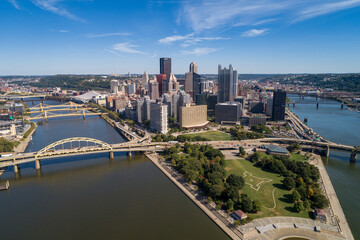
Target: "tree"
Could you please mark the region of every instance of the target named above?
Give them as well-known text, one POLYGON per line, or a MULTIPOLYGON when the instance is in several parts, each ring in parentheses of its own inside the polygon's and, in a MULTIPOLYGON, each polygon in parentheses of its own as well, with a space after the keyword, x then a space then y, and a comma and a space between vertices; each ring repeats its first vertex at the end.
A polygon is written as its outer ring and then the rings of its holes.
POLYGON ((12 142, 9 141, 4 138, 0 138, 0 152, 12 152, 13 150, 13 146, 12 142))
POLYGON ((300 213, 301 212, 305 210, 303 203, 300 201, 296 202, 294 204, 294 209, 298 212, 300 213))
POLYGON ((233 187, 228 187, 224 192, 225 197, 228 199, 230 199, 234 201, 235 202, 237 202, 239 199, 239 190, 237 188, 233 187))
POLYGON ((221 196, 223 187, 221 185, 215 184, 216 185, 212 185, 209 190, 209 193, 212 198, 219 198, 217 197, 221 196))
POLYGON ((298 191, 296 190, 295 189, 292 193, 292 202, 294 203, 301 200, 301 197, 298 191))
POLYGON ((258 200, 254 200, 253 203, 253 208, 252 212, 254 213, 258 213, 257 212, 261 211, 262 205, 261 204, 258 200))
POLYGON ((244 156, 246 153, 243 147, 241 145, 239 148, 239 154, 240 156, 244 156))
POLYGON ((315 195, 314 194, 312 198, 313 202, 312 207, 316 208, 320 208, 321 209, 325 208, 329 206, 329 202, 327 198, 324 195, 318 194, 315 195))
POLYGON ((290 190, 294 188, 295 188, 296 182, 295 184, 295 180, 291 177, 285 177, 283 181, 283 185, 285 189, 290 190))
POLYGON ((244 187, 245 183, 244 178, 241 176, 236 175, 234 174, 230 174, 226 180, 226 183, 230 186, 236 188, 237 190, 241 190, 244 187))
POLYGON ((253 209, 253 202, 247 195, 243 193, 242 195, 241 193, 241 198, 240 205, 242 210, 246 212, 251 212, 253 209))
POLYGON ((290 152, 294 152, 295 151, 300 150, 300 146, 299 143, 292 143, 294 144, 290 144, 287 148, 290 152))
POLYGON ((233 202, 230 198, 226 203, 226 209, 230 211, 233 211, 234 209, 234 200, 233 202))
POLYGON ((252 162, 258 162, 260 158, 260 154, 257 152, 255 152, 255 153, 251 155, 250 160, 252 162))

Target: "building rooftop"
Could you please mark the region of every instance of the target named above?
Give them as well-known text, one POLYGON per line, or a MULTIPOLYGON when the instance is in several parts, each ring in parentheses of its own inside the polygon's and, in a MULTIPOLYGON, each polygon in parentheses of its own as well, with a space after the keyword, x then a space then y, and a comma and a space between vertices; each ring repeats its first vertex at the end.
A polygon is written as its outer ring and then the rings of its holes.
POLYGON ((244 212, 240 210, 237 210, 233 213, 235 214, 241 218, 246 218, 247 216, 244 212))
POLYGON ((273 145, 263 145, 263 149, 264 148, 268 151, 273 153, 288 154, 288 153, 287 149, 277 146, 273 145))

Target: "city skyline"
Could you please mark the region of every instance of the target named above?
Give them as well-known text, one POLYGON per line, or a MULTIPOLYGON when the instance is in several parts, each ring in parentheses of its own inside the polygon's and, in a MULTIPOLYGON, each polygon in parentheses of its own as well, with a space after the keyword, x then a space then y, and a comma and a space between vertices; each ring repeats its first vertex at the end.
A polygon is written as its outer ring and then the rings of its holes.
POLYGON ((96 74, 123 74, 129 72, 140 74, 146 71, 152 74, 158 73, 158 58, 163 57, 173 58, 172 66, 174 75, 187 73, 190 62, 197 62, 200 74, 216 74, 218 63, 225 65, 231 64, 240 73, 336 73, 359 72, 358 64, 360 53, 359 42, 360 0, 330 0, 309 2, 304 0, 289 2, 281 0, 247 1, 236 2, 227 0, 215 1, 201 1, 194 3, 187 1, 141 1, 121 2, 115 1, 9 0, 0 3, 2 37, 0 41, 1 46, 0 75, 96 74))

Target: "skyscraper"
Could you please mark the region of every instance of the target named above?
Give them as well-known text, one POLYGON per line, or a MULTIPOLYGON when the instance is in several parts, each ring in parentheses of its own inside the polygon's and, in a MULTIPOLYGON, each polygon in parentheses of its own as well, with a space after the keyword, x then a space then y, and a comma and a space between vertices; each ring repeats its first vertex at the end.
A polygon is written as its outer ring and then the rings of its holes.
POLYGON ((285 120, 285 116, 286 98, 286 92, 284 91, 279 90, 274 92, 273 101, 272 116, 272 120, 275 121, 283 121, 285 120))
POLYGON ((118 94, 119 86, 119 82, 116 80, 112 80, 110 81, 110 85, 111 93, 114 94, 118 94))
POLYGON ((229 69, 223 68, 222 70, 222 66, 219 63, 218 70, 218 84, 219 102, 221 103, 229 101, 233 101, 235 96, 237 95, 238 75, 236 70, 233 70, 233 68, 231 64, 229 65, 229 69))
POLYGON ((159 98, 159 83, 156 81, 151 81, 149 85, 150 97, 153 100, 155 100, 159 98))
POLYGON ((165 74, 167 79, 169 79, 171 72, 172 72, 171 67, 171 58, 160 58, 160 74, 165 74))
POLYGON ((195 73, 193 73, 193 99, 196 103, 196 99, 197 95, 198 95, 202 94, 201 81, 201 76, 199 74, 195 73))
POLYGON ((166 81, 167 77, 166 74, 160 74, 156 75, 156 76, 159 88, 159 95, 160 97, 163 93, 163 82, 166 81))
POLYGON ((146 71, 145 71, 142 76, 142 85, 145 86, 146 86, 147 83, 148 85, 149 77, 146 71))
POLYGON ((168 131, 168 106, 164 104, 156 103, 151 103, 150 118, 150 127, 151 129, 163 134, 166 134, 168 131))
POLYGON ((169 78, 164 80, 163 81, 162 93, 168 93, 175 92, 179 90, 179 83, 174 75, 174 74, 171 73, 169 78))
POLYGON ((194 62, 192 62, 189 67, 189 72, 198 73, 198 67, 196 63, 194 62))

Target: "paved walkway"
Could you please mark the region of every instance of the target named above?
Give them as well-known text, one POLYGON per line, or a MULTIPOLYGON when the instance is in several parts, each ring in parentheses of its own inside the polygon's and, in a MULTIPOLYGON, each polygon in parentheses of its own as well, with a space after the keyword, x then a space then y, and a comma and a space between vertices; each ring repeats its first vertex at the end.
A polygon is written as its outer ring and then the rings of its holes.
MULTIPOLYGON (((231 239, 239 240, 243 239, 236 234, 233 230, 229 228, 232 224, 230 222, 226 225, 220 218, 224 218, 225 214, 221 212, 217 212, 214 208, 212 211, 210 210, 211 206, 207 207, 203 204, 207 202, 207 199, 198 195, 195 190, 188 189, 184 186, 186 183, 182 177, 174 172, 171 174, 168 170, 164 169, 167 167, 159 163, 158 156, 157 154, 144 154, 169 178, 169 179, 193 201, 202 211, 208 215, 208 217, 214 221, 231 239), (182 184, 179 182, 182 181, 182 184)), ((239 233, 235 228, 235 231, 239 233)))
POLYGON ((33 130, 24 141, 21 141, 19 145, 15 148, 14 152, 17 153, 21 153, 25 151, 29 143, 32 139, 32 135, 33 135, 37 128, 37 126, 35 123, 35 128, 33 130))
POLYGON ((310 163, 314 165, 319 169, 321 177, 322 182, 325 189, 325 193, 329 200, 332 211, 335 216, 335 220, 337 221, 341 231, 344 236, 347 240, 353 240, 354 238, 351 231, 342 208, 332 184, 325 167, 320 156, 318 155, 312 155, 315 156, 315 160, 311 161, 310 163))

